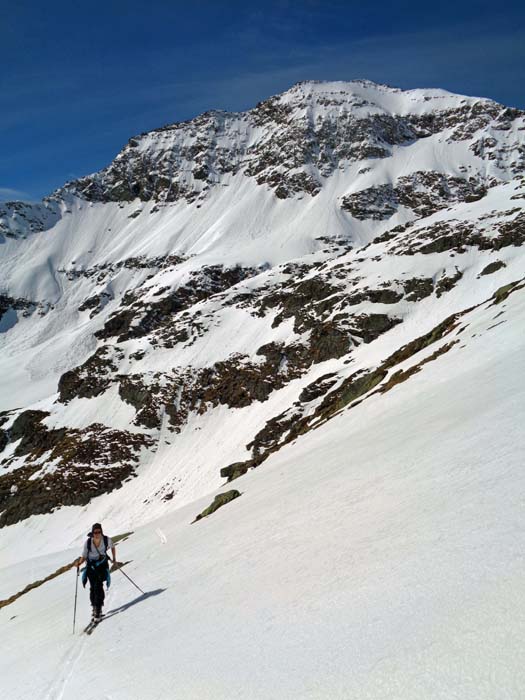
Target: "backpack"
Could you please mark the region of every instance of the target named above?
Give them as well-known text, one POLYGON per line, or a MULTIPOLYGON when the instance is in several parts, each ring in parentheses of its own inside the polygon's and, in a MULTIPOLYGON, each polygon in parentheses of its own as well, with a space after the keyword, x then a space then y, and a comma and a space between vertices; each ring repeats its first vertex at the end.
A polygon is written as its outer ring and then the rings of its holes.
MULTIPOLYGON (((91 549, 92 536, 92 532, 88 533, 87 546, 87 550, 88 556, 87 561, 89 564, 89 553, 91 549)), ((103 561, 108 558, 107 552, 108 546, 108 536, 104 534, 103 535, 103 539, 106 552, 102 561, 103 561)), ((101 561, 100 561, 96 563, 101 563, 101 561)))

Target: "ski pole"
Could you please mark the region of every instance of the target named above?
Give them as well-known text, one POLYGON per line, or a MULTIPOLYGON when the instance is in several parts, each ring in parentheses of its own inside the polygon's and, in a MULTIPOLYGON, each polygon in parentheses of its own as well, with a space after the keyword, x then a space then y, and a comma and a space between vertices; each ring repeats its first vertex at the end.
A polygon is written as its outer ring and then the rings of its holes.
POLYGON ((76 581, 75 592, 74 613, 73 624, 73 635, 75 631, 76 612, 77 604, 78 585, 79 573, 79 568, 77 567, 76 581))
MULTIPOLYGON (((121 571, 121 572, 142 594, 146 594, 145 593, 120 567, 118 570, 121 571)), ((113 563, 114 563, 110 556, 108 554, 108 559, 113 563)))

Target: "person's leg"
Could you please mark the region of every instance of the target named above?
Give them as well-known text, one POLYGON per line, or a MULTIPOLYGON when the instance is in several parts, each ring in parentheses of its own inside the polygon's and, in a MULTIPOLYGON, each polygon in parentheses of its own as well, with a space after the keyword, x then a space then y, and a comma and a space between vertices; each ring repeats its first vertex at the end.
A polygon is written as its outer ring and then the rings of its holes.
POLYGON ((104 600, 104 594, 101 576, 100 573, 100 567, 97 567, 96 575, 95 598, 95 606, 99 612, 104 600))
POLYGON ((104 605, 105 597, 105 593, 103 584, 107 579, 108 570, 108 566, 107 561, 105 564, 100 566, 100 570, 99 574, 100 580, 100 596, 99 601, 100 599, 99 605, 101 609, 104 605))
POLYGON ((95 614, 97 617, 101 615, 103 604, 104 606, 105 594, 103 584, 106 578, 106 568, 104 565, 100 565, 95 568, 94 587, 93 586, 94 595, 94 604, 95 614))
POLYGON ((97 605, 98 595, 97 597, 98 578, 96 570, 88 565, 87 571, 87 575, 90 586, 90 600, 93 610, 93 614, 95 613, 97 605))

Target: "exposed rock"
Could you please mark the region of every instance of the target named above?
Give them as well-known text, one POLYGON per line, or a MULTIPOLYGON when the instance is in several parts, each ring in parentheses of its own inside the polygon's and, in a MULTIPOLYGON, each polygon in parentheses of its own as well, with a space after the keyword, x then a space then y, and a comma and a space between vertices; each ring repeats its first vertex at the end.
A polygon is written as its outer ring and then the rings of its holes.
MULTIPOLYGON (((165 295, 157 301, 144 302, 141 298, 132 298, 128 307, 114 313, 106 322, 104 328, 94 333, 98 338, 106 339, 118 336, 119 343, 134 338, 142 337, 155 331, 163 330, 159 337, 165 342, 180 342, 180 336, 171 332, 174 317, 195 304, 234 286, 243 280, 258 273, 255 269, 239 267, 225 268, 221 265, 202 267, 200 271, 192 271, 190 281, 165 295)), ((182 336, 186 339, 189 337, 187 333, 182 336)), ((125 298, 122 304, 127 304, 125 298)))
POLYGON ((399 370, 393 373, 385 383, 381 385, 377 391, 379 393, 385 393, 390 390, 395 386, 407 380, 415 374, 421 371, 424 365, 436 359, 450 350, 458 341, 457 340, 449 343, 446 343, 439 348, 433 353, 427 357, 418 364, 411 367, 406 370, 399 370))
POLYGON ((315 381, 306 386, 299 395, 299 401, 303 403, 308 403, 326 394, 328 390, 337 384, 337 373, 331 373, 322 376, 315 381))
MULTIPOLYGON (((134 466, 138 463, 141 450, 152 446, 153 440, 144 434, 113 430, 99 424, 94 424, 83 430, 62 428, 57 430, 49 430, 41 422, 48 414, 36 411, 26 411, 17 418, 10 432, 10 440, 15 441, 21 439, 13 457, 26 456, 25 465, 0 476, 0 527, 12 524, 35 514, 48 513, 57 507, 65 505, 85 505, 91 498, 119 487, 126 478, 133 474, 134 466)), ((12 457, 5 466, 10 464, 12 457)))
POLYGON ((2 453, 9 441, 9 439, 8 432, 2 429, 0 429, 0 453, 2 453))
POLYGON ((511 245, 514 246, 522 246, 525 242, 525 212, 521 212, 512 220, 502 223, 498 228, 498 235, 492 242, 492 249, 497 250, 511 245))
POLYGON ((58 269, 57 272, 67 277, 70 281, 81 278, 86 279, 96 279, 97 283, 102 283, 106 282, 115 276, 120 270, 124 269, 136 271, 146 270, 157 271, 173 268, 177 266, 185 260, 182 256, 176 255, 166 255, 153 258, 149 258, 145 256, 138 256, 127 258, 117 262, 101 264, 86 268, 80 267, 74 261, 68 269, 58 269))
POLYGON ((254 460, 249 460, 245 462, 237 462, 229 465, 225 467, 221 468, 220 473, 221 478, 226 478, 229 482, 243 475, 251 468, 259 465, 261 463, 254 460))
POLYGON ((399 302, 403 297, 402 293, 390 288, 385 288, 381 289, 368 289, 365 293, 366 297, 369 301, 373 303, 388 304, 394 304, 399 302))
MULTIPOLYGON (((22 316, 28 318, 38 307, 41 315, 44 315, 48 309, 45 305, 36 303, 24 298, 14 298, 0 293, 0 321, 6 313, 11 310, 16 312, 20 311, 22 316)), ((18 320, 16 315, 14 321, 18 320)), ((12 323, 8 325, 13 325, 12 323)))
POLYGON ((356 218, 362 220, 370 219, 375 220, 387 219, 397 212, 400 205, 412 210, 419 217, 426 217, 447 206, 452 202, 467 202, 479 200, 487 193, 487 188, 481 181, 474 178, 466 179, 451 176, 432 171, 419 171, 406 176, 400 177, 397 181, 396 185, 388 184, 379 185, 348 195, 342 199, 342 208, 350 213, 356 218))
POLYGON ((407 251, 408 254, 422 253, 427 254, 440 253, 448 251, 454 251, 460 253, 465 252, 466 246, 476 244, 481 241, 481 236, 473 234, 473 224, 467 224, 458 225, 455 230, 450 224, 440 223, 423 232, 433 240, 419 247, 407 251), (440 235, 440 233, 445 233, 445 235, 440 235))
POLYGON ((317 363, 332 359, 341 357, 347 354, 350 348, 351 342, 349 334, 339 328, 332 320, 315 326, 310 335, 309 342, 309 353, 313 363, 317 363))
POLYGON ((403 284, 406 295, 406 300, 411 301, 418 301, 431 295, 434 290, 434 283, 432 278, 419 278, 415 277, 404 281, 403 284))
POLYGON ((32 410, 28 410, 19 414, 13 423, 11 429, 8 433, 10 442, 15 442, 20 441, 14 453, 15 457, 25 456, 30 454, 35 459, 40 457, 55 446, 64 436, 66 432, 65 429, 49 430, 42 424, 42 420, 51 414, 47 412, 32 410))
POLYGON ((512 293, 521 289, 525 288, 525 280, 519 280, 508 284, 504 285, 497 290, 492 297, 493 301, 493 305, 497 305, 501 303, 507 299, 512 293))
POLYGON ((114 376, 118 369, 115 360, 118 356, 118 351, 112 350, 107 346, 102 346, 82 365, 65 373, 60 377, 58 385, 59 395, 59 401, 66 403, 75 397, 82 398, 90 398, 103 394, 114 380, 114 376))
POLYGON ((460 270, 456 268, 456 273, 451 276, 446 276, 444 273, 438 281, 436 285, 436 295, 438 298, 443 294, 449 291, 456 286, 456 285, 463 276, 463 274, 460 270))
POLYGON ((105 323, 103 328, 94 334, 97 338, 106 340, 116 336, 121 336, 123 340, 128 332, 129 333, 131 327, 136 316, 136 311, 131 308, 127 308, 113 314, 105 323))
POLYGON ((378 244, 387 242, 397 237, 401 233, 405 232, 409 228, 411 224, 407 223, 408 224, 401 224, 394 227, 377 237, 373 239, 372 244, 378 244))
POLYGON ((393 304, 397 303, 403 298, 403 294, 396 290, 388 287, 380 289, 364 289, 354 292, 347 296, 339 296, 335 298, 332 307, 342 301, 340 305, 342 309, 347 306, 351 306, 367 302, 383 304, 393 304))
POLYGON ((327 394, 319 406, 315 413, 316 420, 326 420, 346 406, 352 403, 370 391, 382 381, 388 372, 383 366, 375 370, 364 372, 360 371, 352 375, 343 381, 339 387, 327 394))
POLYGON ((352 317, 352 334, 361 338, 365 343, 369 343, 398 324, 402 322, 402 318, 391 317, 385 314, 360 314, 362 315, 352 317))
POLYGON ((45 475, 40 479, 32 478, 38 470, 38 466, 28 465, 0 477, 0 528, 13 524, 33 515, 48 513, 61 506, 87 504, 92 498, 120 487, 124 479, 133 472, 130 466, 112 468, 106 471, 89 469, 89 467, 77 468, 71 467, 65 472, 55 472, 45 475), (10 492, 13 485, 18 487, 14 495, 10 492))
POLYGON ((506 267, 505 263, 499 260, 490 263, 480 272, 480 276, 489 275, 494 273, 500 269, 506 267))
POLYGON ((497 236, 490 235, 492 231, 478 226, 472 221, 440 221, 430 226, 418 229, 416 236, 393 249, 394 252, 410 255, 418 253, 429 254, 451 251, 459 253, 465 252, 468 246, 474 246, 482 250, 491 250, 496 251, 508 246, 522 246, 525 242, 525 213, 519 213, 514 219, 501 223, 496 228, 497 236))
POLYGON ((297 333, 301 333, 311 328, 312 325, 310 319, 313 312, 316 319, 319 312, 317 302, 325 302, 322 308, 323 312, 329 310, 341 299, 335 295, 339 292, 339 288, 329 283, 321 277, 312 277, 293 284, 279 288, 265 295, 257 306, 260 315, 264 315, 268 309, 280 309, 278 314, 275 318, 272 326, 276 327, 288 318, 294 318, 294 329, 297 333), (326 301, 332 296, 331 302, 327 306, 326 301))
POLYGON ((140 375, 118 375, 119 384, 119 394, 121 399, 135 408, 137 412, 135 423, 151 429, 160 428, 161 422, 159 412, 159 406, 154 402, 153 398, 155 390, 159 390, 158 385, 148 386, 144 383, 144 378, 140 375))
POLYGON ((416 338, 405 345, 389 356, 381 365, 384 369, 388 369, 404 361, 423 349, 452 332, 457 326, 459 318, 471 309, 468 309, 463 312, 451 315, 445 319, 431 330, 425 334, 416 338))
POLYGON ((24 238, 32 234, 39 233, 52 227, 60 219, 60 208, 58 203, 52 196, 44 199, 41 203, 31 203, 15 201, 0 203, 0 243, 3 242, 4 235, 8 238, 24 238))
POLYGON ((230 502, 241 495, 239 491, 233 489, 218 495, 213 500, 212 504, 198 515, 193 522, 197 522, 203 518, 209 516, 221 507, 230 502))
POLYGON ((35 303, 23 298, 14 298, 6 295, 0 294, 0 319, 3 315, 3 314, 11 308, 15 310, 20 310, 26 312, 26 316, 34 309, 36 305, 35 303))
POLYGON ((224 404, 232 408, 240 408, 248 406, 254 401, 266 401, 271 393, 285 381, 265 371, 261 371, 260 367, 251 363, 247 363, 217 362, 210 371, 205 369, 200 379, 200 397, 203 402, 213 405, 224 404))
POLYGON ((388 218, 395 214, 397 210, 398 203, 393 186, 389 184, 385 184, 372 187, 346 196, 342 199, 341 206, 344 210, 349 212, 355 218, 362 220, 370 219, 375 220, 380 220, 388 218))
POLYGON ((85 300, 78 309, 80 313, 89 309, 91 311, 90 318, 92 318, 101 311, 106 304, 112 297, 111 293, 106 292, 102 292, 85 300))

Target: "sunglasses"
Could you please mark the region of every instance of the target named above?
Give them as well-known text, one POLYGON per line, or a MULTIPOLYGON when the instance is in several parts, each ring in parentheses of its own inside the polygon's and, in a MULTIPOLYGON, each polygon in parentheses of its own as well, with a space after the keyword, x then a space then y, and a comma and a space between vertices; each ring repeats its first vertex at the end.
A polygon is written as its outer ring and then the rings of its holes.
POLYGON ((94 529, 93 534, 101 534, 102 531, 100 530, 95 530, 94 529))

